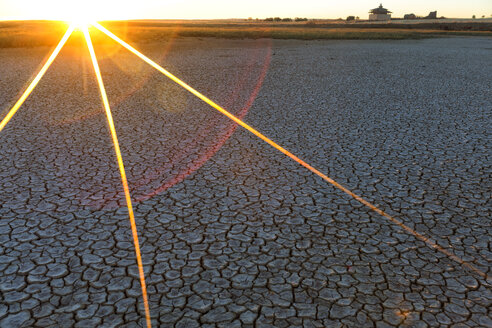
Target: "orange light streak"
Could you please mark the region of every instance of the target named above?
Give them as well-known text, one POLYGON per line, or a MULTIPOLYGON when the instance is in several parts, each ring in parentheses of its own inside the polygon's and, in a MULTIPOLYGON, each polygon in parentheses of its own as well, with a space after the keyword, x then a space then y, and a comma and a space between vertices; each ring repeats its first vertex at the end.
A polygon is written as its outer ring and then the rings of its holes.
POLYGON ((473 265, 463 260, 448 250, 437 244, 437 243, 406 225, 401 221, 393 217, 338 183, 309 164, 276 143, 211 100, 181 80, 121 39, 98 23, 94 23, 94 26, 127 49, 146 62, 151 66, 194 95, 227 117, 247 130, 273 147, 301 165, 345 193, 349 195, 373 211, 386 218, 407 232, 411 234, 431 247, 444 254, 454 261, 475 272, 485 279, 488 279, 488 275, 473 265))
POLYGON ((130 221, 134 244, 138 267, 146 317, 147 327, 151 328, 151 323, 145 279, 138 237, 137 229, 135 221, 132 203, 129 189, 124 165, 119 145, 118 139, 113 120, 109 103, 103 82, 94 48, 87 27, 83 31, 90 54, 101 94, 102 101, 104 106, 109 127, 116 155, 127 206, 130 221))
POLYGON ((46 62, 33 80, 12 108, 0 123, 0 132, 1 132, 32 92, 53 62, 59 53, 74 30, 74 26, 69 26, 66 32, 46 62))

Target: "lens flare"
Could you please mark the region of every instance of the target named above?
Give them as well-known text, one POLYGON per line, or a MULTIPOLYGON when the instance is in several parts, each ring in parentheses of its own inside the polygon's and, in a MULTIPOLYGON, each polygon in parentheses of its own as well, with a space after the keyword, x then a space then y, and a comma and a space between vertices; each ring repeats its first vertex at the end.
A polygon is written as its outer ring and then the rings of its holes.
MULTIPOLYGON (((144 201, 164 191, 182 181, 188 176, 197 170, 203 165, 221 148, 237 129, 238 125, 233 122, 231 122, 213 137, 214 142, 209 145, 204 146, 204 151, 197 156, 199 157, 189 163, 184 163, 184 169, 177 174, 171 176, 163 183, 150 191, 145 191, 143 195, 138 197, 136 201, 144 201)), ((242 120, 245 117, 257 96, 262 86, 268 70, 270 63, 272 51, 270 42, 268 42, 265 55, 261 54, 260 47, 257 53, 253 56, 242 74, 243 79, 237 84, 235 89, 231 93, 225 101, 230 106, 239 100, 242 88, 248 84, 244 78, 250 71, 259 58, 263 58, 264 60, 251 91, 248 96, 241 108, 235 115, 242 120)), ((180 161, 193 153, 194 148, 201 140, 198 132, 196 137, 185 143, 183 149, 177 154, 169 158, 169 162, 166 167, 169 171, 173 165, 183 165, 180 161)), ((160 173, 164 168, 159 167, 147 174, 132 187, 139 188, 151 185, 152 180, 157 178, 160 173)), ((207 125, 201 126, 200 131, 207 135, 211 135, 214 128, 218 122, 214 120, 207 125)))
MULTIPOLYGON (((84 35, 93 65, 107 119, 119 169, 131 226, 144 304, 147 327, 151 328, 151 321, 145 280, 136 224, 125 169, 110 107, 96 56, 87 25, 88 21, 87 16, 80 14, 83 18, 74 20, 77 24, 71 24, 63 37, 34 79, 29 85, 20 98, 0 123, 0 131, 2 131, 38 84, 63 47, 76 27, 81 29, 84 35)), ((98 23, 93 23, 93 25, 128 50, 195 96, 253 134, 324 180, 390 221, 429 246, 444 254, 452 260, 473 271, 486 280, 490 279, 488 275, 473 265, 465 261, 429 238, 414 230, 361 197, 338 183, 309 164, 276 143, 249 125, 242 121, 242 117, 235 116, 166 70, 106 29, 98 23)), ((402 312, 401 317, 407 317, 410 313, 402 312)))
POLYGON ((401 221, 393 217, 380 209, 360 196, 354 193, 295 155, 284 148, 255 129, 193 88, 137 50, 98 23, 93 25, 114 40, 119 43, 125 48, 146 62, 151 66, 194 95, 233 121, 276 149, 301 165, 324 180, 350 196, 370 209, 384 217, 429 246, 444 254, 454 261, 480 275, 483 279, 488 279, 488 275, 473 265, 463 260, 450 251, 437 244, 437 243, 406 225, 401 221))
POLYGON ((123 161, 115 128, 109 103, 104 86, 102 78, 96 56, 88 30, 86 27, 83 31, 91 57, 94 69, 100 90, 102 100, 105 110, 110 131, 116 155, 127 206, 130 221, 138 267, 146 317, 147 327, 151 327, 150 313, 149 309, 146 286, 141 255, 138 238, 137 229, 134 216, 133 208, 123 161))
POLYGON ((12 108, 0 123, 0 132, 1 132, 32 92, 53 62, 67 41, 74 30, 74 26, 72 24, 68 29, 55 49, 34 79, 12 108))

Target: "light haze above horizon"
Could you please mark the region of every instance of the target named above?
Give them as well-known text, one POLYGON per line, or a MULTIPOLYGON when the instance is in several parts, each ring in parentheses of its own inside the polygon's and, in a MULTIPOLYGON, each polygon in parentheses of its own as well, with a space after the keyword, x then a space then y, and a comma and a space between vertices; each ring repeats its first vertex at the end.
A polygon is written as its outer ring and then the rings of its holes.
MULTIPOLYGON (((358 16, 362 19, 367 19, 369 10, 378 6, 381 1, 367 0, 355 0, 343 2, 333 0, 277 1, 252 0, 246 1, 214 0, 205 1, 195 0, 131 0, 68 0, 0 0, 0 20, 50 19, 67 20, 71 12, 79 10, 82 6, 84 11, 90 12, 93 18, 99 20, 122 19, 215 19, 244 18, 289 17, 326 18, 330 19, 344 18, 350 15, 358 16)), ((393 12, 393 17, 401 17, 405 14, 413 13, 419 16, 425 16, 431 11, 437 10, 438 17, 443 16, 451 18, 471 18, 473 14, 478 18, 484 16, 491 19, 492 11, 492 0, 417 0, 406 2, 395 0, 387 0, 382 2, 383 6, 393 12)))

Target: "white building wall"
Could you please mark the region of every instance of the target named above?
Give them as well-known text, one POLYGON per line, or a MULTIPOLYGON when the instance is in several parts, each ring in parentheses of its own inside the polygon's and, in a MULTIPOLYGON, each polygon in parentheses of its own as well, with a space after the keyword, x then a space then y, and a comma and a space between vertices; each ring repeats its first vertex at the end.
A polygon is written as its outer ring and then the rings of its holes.
POLYGON ((391 20, 391 15, 389 14, 370 14, 369 16, 369 20, 372 21, 384 21, 391 20))

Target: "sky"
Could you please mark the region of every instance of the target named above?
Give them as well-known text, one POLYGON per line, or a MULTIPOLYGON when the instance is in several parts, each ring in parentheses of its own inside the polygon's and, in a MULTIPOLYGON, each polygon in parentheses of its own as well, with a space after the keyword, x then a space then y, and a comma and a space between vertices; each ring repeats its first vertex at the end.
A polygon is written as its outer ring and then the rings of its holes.
MULTIPOLYGON (((297 17, 320 18, 345 18, 350 15, 367 18, 369 10, 378 6, 381 0, 349 0, 345 1, 333 0, 212 0, 206 1, 202 0, 0 0, 0 20, 15 19, 50 19, 69 20, 81 14, 91 19, 103 20, 108 19, 217 19, 236 18, 297 17)), ((400 17, 408 13, 425 16, 431 11, 438 10, 438 16, 457 18, 469 18, 473 15, 491 17, 492 13, 492 0, 387 0, 383 2, 384 7, 393 12, 393 17, 400 17)))

